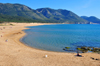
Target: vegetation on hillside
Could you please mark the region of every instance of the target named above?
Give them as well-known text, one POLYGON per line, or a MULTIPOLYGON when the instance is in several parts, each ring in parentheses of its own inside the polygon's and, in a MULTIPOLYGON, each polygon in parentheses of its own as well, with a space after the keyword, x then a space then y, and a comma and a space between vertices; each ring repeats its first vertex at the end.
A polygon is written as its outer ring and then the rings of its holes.
POLYGON ((82 16, 80 17, 90 22, 96 23, 100 24, 100 19, 94 16, 86 17, 88 16, 82 16))
POLYGON ((57 10, 49 8, 45 8, 35 9, 37 10, 31 9, 31 8, 21 4, 15 4, 5 3, 7 4, 0 3, 0 14, 5 15, 9 15, 9 18, 5 16, 4 18, 0 18, 2 22, 3 21, 11 21, 24 22, 22 21, 27 22, 32 22, 30 21, 35 22, 33 21, 38 22, 38 21, 43 22, 47 22, 52 23, 50 22, 59 23, 65 23, 80 24, 86 24, 89 22, 85 20, 79 17, 79 16, 72 12, 67 10, 59 9, 57 10))
MULTIPOLYGON (((29 19, 29 18, 20 17, 20 16, 9 16, 9 15, 2 15, 2 14, 0 14, 0 23, 3 23, 3 22, 40 22, 39 20, 29 19)), ((42 22, 42 21, 41 22, 42 22)))

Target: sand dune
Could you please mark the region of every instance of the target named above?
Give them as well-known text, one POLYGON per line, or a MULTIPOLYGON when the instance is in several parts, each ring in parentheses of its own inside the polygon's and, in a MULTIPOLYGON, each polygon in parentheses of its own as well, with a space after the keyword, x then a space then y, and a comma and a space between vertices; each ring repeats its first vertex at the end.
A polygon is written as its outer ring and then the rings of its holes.
POLYGON ((83 56, 85 57, 78 57, 77 58, 76 53, 65 53, 57 52, 45 51, 32 48, 25 45, 18 40, 23 37, 26 34, 21 30, 28 29, 24 27, 26 26, 30 26, 45 25, 42 23, 10 23, 14 25, 14 26, 7 24, 6 25, 8 26, 0 26, 0 66, 100 66, 100 60, 97 59, 100 59, 100 54, 92 53, 88 53, 80 54, 83 56), (47 57, 44 56, 47 55, 47 57))

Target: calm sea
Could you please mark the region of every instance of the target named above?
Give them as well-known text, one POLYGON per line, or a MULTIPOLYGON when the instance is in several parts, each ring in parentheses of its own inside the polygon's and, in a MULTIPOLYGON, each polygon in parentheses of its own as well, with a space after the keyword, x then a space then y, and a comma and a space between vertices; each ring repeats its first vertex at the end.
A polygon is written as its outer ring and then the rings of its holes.
POLYGON ((56 24, 54 25, 47 25, 35 26, 27 27, 31 29, 28 29, 24 30, 27 34, 26 36, 21 39, 21 41, 25 43, 25 44, 34 48, 45 50, 51 51, 64 52, 66 52, 62 49, 65 47, 71 47, 72 50, 75 50, 77 46, 81 46, 96 47, 100 47, 100 25, 98 24, 94 25, 88 24, 56 24))

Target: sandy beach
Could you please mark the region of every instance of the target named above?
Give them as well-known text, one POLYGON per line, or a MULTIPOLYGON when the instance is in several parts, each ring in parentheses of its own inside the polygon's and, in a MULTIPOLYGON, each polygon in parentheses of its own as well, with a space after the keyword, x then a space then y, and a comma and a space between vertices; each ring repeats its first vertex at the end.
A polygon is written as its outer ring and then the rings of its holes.
POLYGON ((32 48, 27 46, 19 41, 19 39, 23 37, 24 35, 25 37, 25 33, 21 30, 28 29, 24 27, 27 26, 34 26, 43 25, 47 23, 9 23, 9 24, 4 25, 6 24, 2 25, 4 26, 0 26, 0 66, 100 66, 100 54, 94 53, 82 53, 80 54, 84 57, 78 57, 77 58, 76 53, 69 53, 57 52, 45 51, 32 48), (8 25, 11 24, 13 24, 13 27, 12 25, 8 25), (47 57, 44 56, 48 55, 47 56, 47 57))

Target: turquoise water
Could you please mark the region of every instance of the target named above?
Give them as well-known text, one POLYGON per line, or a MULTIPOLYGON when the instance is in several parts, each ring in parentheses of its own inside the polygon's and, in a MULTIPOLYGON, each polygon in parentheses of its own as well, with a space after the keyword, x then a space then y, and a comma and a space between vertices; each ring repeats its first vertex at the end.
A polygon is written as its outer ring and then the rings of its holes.
POLYGON ((100 47, 100 25, 96 25, 84 24, 57 24, 53 25, 49 25, 33 26, 27 28, 31 28, 30 29, 24 30, 27 34, 26 36, 21 39, 21 41, 25 43, 25 44, 34 48, 42 49, 43 50, 53 51, 62 52, 66 52, 62 49, 65 47, 71 47, 72 50, 76 50, 77 45, 78 46, 82 46, 95 47, 100 47))

